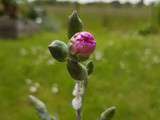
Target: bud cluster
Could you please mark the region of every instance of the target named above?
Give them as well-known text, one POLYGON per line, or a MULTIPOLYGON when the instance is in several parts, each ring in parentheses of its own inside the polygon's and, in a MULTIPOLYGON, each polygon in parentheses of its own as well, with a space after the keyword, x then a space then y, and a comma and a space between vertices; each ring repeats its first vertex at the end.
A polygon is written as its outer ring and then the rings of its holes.
POLYGON ((76 11, 75 10, 69 18, 68 38, 70 39, 68 45, 65 43, 61 41, 57 40, 53 41, 49 46, 49 48, 50 52, 54 59, 55 59, 60 62, 67 62, 67 69, 70 75, 76 82, 75 87, 73 91, 73 96, 75 97, 72 101, 72 105, 75 110, 79 110, 81 108, 82 104, 82 98, 85 90, 84 89, 85 86, 84 81, 87 81, 88 77, 93 71, 93 62, 88 60, 90 56, 94 51, 96 46, 96 42, 94 37, 91 33, 84 31, 82 31, 82 27, 83 25, 81 20, 78 15, 76 11))
POLYGON ((69 73, 72 78, 78 81, 82 81, 87 79, 88 75, 89 75, 92 73, 93 69, 93 65, 92 61, 88 61, 89 58, 94 51, 96 46, 96 42, 94 37, 91 33, 83 31, 82 32, 82 27, 83 25, 81 20, 78 15, 76 11, 73 11, 72 15, 69 18, 69 23, 68 36, 69 40, 68 44, 65 43, 59 40, 56 40, 52 42, 49 46, 49 50, 54 59, 55 59, 60 62, 67 62, 67 69, 69 73))

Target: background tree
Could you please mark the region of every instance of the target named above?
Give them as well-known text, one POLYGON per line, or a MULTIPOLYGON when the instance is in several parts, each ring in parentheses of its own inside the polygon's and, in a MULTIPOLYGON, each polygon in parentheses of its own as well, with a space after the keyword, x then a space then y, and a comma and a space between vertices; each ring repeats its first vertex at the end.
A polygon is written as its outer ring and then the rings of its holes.
POLYGON ((156 3, 153 13, 154 17, 153 16, 155 24, 159 27, 160 27, 160 1, 157 5, 156 3))
POLYGON ((12 18, 16 18, 18 15, 18 5, 17 0, 1 0, 3 6, 3 10, 4 14, 5 14, 12 18))

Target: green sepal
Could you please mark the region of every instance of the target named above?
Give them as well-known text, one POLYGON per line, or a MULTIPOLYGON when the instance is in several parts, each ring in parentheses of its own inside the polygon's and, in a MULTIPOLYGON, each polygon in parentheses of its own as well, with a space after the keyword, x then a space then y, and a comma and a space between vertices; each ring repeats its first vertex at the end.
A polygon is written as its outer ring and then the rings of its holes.
POLYGON ((67 44, 64 43, 64 42, 57 40, 53 41, 48 47, 50 52, 53 57, 54 58, 58 61, 60 62, 64 62, 66 60, 68 53, 68 48, 67 44))
POLYGON ((68 30, 68 36, 69 40, 75 33, 82 31, 83 27, 83 25, 82 21, 79 16, 76 10, 75 9, 69 17, 68 30))
POLYGON ((72 58, 74 60, 78 61, 79 62, 83 62, 89 59, 89 57, 82 57, 78 55, 70 55, 72 54, 69 55, 71 59, 72 58))
POLYGON ((89 58, 89 56, 85 57, 83 57, 79 55, 77 55, 78 60, 82 62, 88 60, 89 58))
POLYGON ((76 80, 81 80, 79 81, 87 79, 87 75, 88 76, 86 67, 82 64, 74 60, 70 59, 68 59, 67 62, 67 67, 68 71, 72 78, 76 80))
POLYGON ((87 66, 88 75, 92 74, 94 70, 94 66, 93 61, 89 61, 86 66, 87 66))
POLYGON ((115 114, 116 110, 116 107, 112 106, 114 107, 111 107, 107 109, 102 113, 101 112, 100 120, 111 120, 115 114))

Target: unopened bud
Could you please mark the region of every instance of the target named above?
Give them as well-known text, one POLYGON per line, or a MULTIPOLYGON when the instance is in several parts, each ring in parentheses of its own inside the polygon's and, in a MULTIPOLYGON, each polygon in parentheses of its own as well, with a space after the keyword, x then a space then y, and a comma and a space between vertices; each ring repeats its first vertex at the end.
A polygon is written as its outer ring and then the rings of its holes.
POLYGON ((69 21, 68 32, 68 36, 69 40, 75 33, 82 31, 83 27, 83 24, 76 10, 74 10, 72 14, 71 15, 70 17, 69 15, 69 21))
POLYGON ((50 44, 48 48, 49 48, 50 52, 53 57, 54 58, 58 61, 60 62, 64 62, 66 60, 68 53, 68 47, 64 42, 57 40, 54 41, 50 44))
POLYGON ((81 59, 84 60, 88 59, 89 57, 94 51, 96 47, 96 41, 94 37, 91 33, 87 32, 79 32, 77 33, 73 36, 72 37, 69 44, 69 53, 72 55, 76 56, 81 59))
POLYGON ((86 67, 80 63, 76 62, 78 61, 70 60, 70 58, 67 62, 67 67, 68 71, 73 79, 78 80, 83 80, 87 79, 87 75, 88 76, 86 67))

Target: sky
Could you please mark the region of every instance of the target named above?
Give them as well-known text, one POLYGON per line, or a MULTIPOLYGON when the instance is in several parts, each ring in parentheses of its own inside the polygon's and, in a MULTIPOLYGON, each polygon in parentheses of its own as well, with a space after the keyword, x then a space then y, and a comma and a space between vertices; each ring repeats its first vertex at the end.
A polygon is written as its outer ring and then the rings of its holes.
MULTIPOLYGON (((103 2, 110 2, 115 0, 70 0, 70 1, 78 1, 82 3, 87 3, 87 2, 103 1, 103 2)), ((121 3, 130 2, 134 4, 134 3, 137 3, 139 0, 119 0, 121 3)), ((160 0, 144 0, 145 4, 148 4, 151 3, 151 2, 156 1, 157 2, 159 1, 160 2, 160 0)), ((59 1, 67 1, 67 0, 59 0, 59 1)), ((69 0, 68 1, 69 1, 69 0)))

